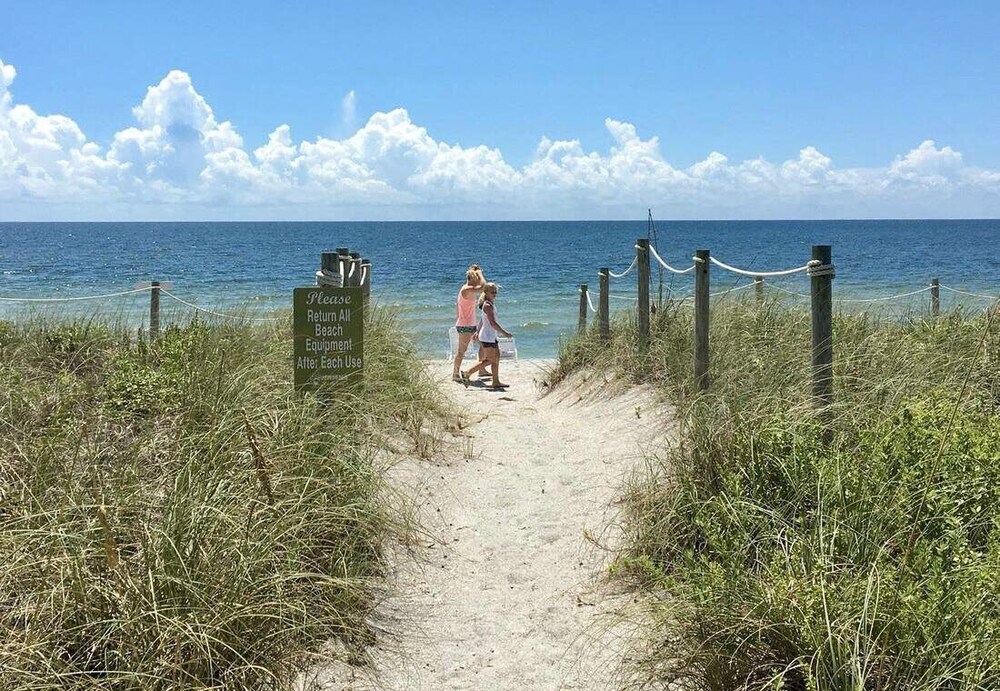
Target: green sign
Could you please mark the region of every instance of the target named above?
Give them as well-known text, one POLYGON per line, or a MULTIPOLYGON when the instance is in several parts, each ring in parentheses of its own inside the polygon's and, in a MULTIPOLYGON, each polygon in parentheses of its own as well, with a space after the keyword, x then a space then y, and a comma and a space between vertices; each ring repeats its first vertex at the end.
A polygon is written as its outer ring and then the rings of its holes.
POLYGON ((320 388, 361 374, 363 367, 363 301, 361 288, 307 287, 294 289, 294 381, 296 388, 320 388))

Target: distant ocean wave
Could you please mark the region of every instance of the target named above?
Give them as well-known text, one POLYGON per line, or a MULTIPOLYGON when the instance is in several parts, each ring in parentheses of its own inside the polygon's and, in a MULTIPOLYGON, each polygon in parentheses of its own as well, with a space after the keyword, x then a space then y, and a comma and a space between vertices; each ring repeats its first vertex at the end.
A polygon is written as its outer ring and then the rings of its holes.
POLYGON ((551 322, 535 321, 529 321, 520 325, 520 328, 526 330, 538 330, 547 328, 551 326, 551 322))

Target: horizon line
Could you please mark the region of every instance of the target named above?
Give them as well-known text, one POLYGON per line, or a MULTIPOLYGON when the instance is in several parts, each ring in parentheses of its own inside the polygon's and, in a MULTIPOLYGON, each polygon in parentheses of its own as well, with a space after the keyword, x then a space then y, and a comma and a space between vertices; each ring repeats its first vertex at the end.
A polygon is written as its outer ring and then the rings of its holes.
MULTIPOLYGON (((282 219, 219 220, 215 219, 180 220, 162 219, 128 220, 0 220, 0 224, 72 224, 153 223, 189 224, 206 223, 231 224, 244 223, 343 223, 366 224, 390 223, 441 224, 479 223, 646 223, 649 219, 610 219, 578 218, 576 219, 465 219, 461 220, 389 219, 378 220, 282 219)), ((777 223, 794 222, 844 222, 877 221, 1000 221, 1000 217, 973 217, 865 217, 843 218, 722 218, 686 219, 669 218, 653 219, 653 223, 724 223, 769 222, 777 223)))

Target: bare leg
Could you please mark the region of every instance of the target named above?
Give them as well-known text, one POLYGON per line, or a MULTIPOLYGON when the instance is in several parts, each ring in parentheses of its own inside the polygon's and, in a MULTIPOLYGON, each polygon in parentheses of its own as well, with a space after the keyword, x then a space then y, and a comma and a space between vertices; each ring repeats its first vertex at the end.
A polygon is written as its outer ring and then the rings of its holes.
POLYGON ((479 361, 486 361, 485 366, 480 371, 480 377, 482 378, 491 377, 492 375, 491 369, 492 369, 491 363, 487 359, 487 355, 484 351, 487 349, 480 348, 479 355, 479 361))
POLYGON ((500 387, 501 383, 499 377, 499 348, 491 348, 488 356, 489 360, 492 365, 492 386, 495 388, 500 387))
POLYGON ((453 378, 457 378, 460 377, 461 365, 466 351, 473 335, 472 333, 458 333, 458 347, 454 358, 453 367, 453 378))
POLYGON ((480 344, 479 353, 479 359, 476 365, 475 365, 463 374, 467 379, 477 372, 485 372, 487 367, 489 367, 491 363, 489 353, 495 349, 489 348, 485 348, 480 344))

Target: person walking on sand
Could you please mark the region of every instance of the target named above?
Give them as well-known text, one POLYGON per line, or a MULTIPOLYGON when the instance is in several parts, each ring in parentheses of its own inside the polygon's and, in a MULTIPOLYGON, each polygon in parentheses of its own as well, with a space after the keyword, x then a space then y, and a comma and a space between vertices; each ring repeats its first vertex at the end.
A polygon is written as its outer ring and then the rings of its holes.
POLYGON ((502 390, 508 386, 499 380, 499 355, 498 334, 508 338, 513 338, 511 333, 503 328, 498 321, 495 303, 498 291, 497 284, 488 281, 483 288, 483 296, 484 300, 482 306, 483 315, 478 334, 482 355, 480 361, 467 371, 460 372, 463 383, 468 386, 470 376, 475 372, 482 370, 492 365, 492 384, 490 390, 502 390))
POLYGON ((477 304, 477 294, 485 283, 484 276, 482 270, 477 264, 472 264, 466 273, 466 282, 461 286, 456 301, 456 322, 455 326, 458 333, 458 344, 453 363, 453 381, 462 382, 461 373, 461 365, 471 340, 478 329, 476 312, 477 304))

